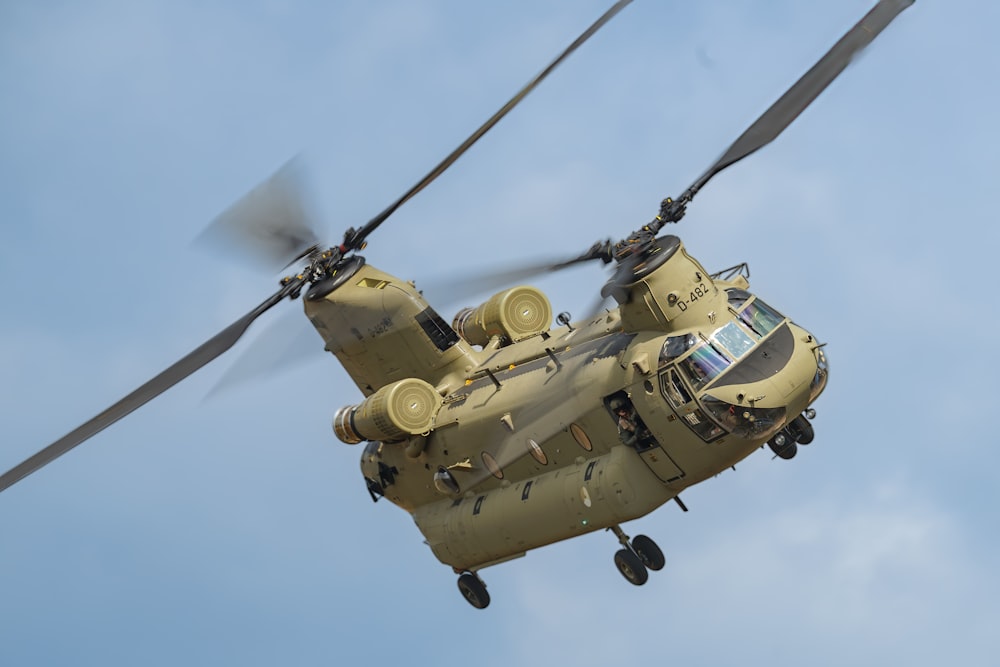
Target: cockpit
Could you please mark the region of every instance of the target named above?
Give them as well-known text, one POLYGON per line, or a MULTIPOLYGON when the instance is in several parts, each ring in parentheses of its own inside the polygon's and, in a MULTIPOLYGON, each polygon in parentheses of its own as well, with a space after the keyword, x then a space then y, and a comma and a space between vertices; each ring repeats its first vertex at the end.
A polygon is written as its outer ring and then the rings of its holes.
MULTIPOLYGON (((691 331, 667 337, 661 348, 659 359, 661 393, 681 420, 705 441, 711 441, 730 433, 748 439, 766 439, 778 432, 787 422, 786 405, 755 405, 760 396, 739 394, 734 389, 766 382, 786 368, 795 353, 796 347, 791 325, 784 316, 757 297, 742 289, 732 288, 727 290, 730 317, 719 317, 720 324, 712 331, 691 331), (731 396, 714 388, 726 388, 731 396), (727 400, 713 395, 724 395, 727 400)), ((825 386, 827 373, 825 356, 818 345, 814 348, 815 373, 809 391, 808 401, 812 402, 825 386)))
POLYGON ((676 363, 694 391, 699 391, 747 353, 762 339, 783 323, 784 317, 761 300, 743 290, 731 289, 728 293, 730 306, 737 319, 726 323, 708 334, 690 333, 668 337, 662 346, 659 361, 661 367, 670 363, 676 363))

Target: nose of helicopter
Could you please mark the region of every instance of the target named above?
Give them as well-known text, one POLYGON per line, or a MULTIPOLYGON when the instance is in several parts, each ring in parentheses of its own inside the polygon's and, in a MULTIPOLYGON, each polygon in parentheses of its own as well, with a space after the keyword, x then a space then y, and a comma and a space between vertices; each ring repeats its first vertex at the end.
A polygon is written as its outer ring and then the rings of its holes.
POLYGON ((820 343, 807 331, 791 323, 787 323, 774 331, 771 336, 732 367, 704 392, 700 400, 702 406, 726 430, 747 440, 758 443, 767 440, 796 420, 822 392, 827 382, 828 368, 825 353, 820 343))
POLYGON ((795 343, 786 365, 772 378, 772 382, 784 397, 786 404, 786 413, 790 419, 807 409, 822 392, 826 385, 828 374, 828 366, 823 346, 805 329, 789 324, 795 343))

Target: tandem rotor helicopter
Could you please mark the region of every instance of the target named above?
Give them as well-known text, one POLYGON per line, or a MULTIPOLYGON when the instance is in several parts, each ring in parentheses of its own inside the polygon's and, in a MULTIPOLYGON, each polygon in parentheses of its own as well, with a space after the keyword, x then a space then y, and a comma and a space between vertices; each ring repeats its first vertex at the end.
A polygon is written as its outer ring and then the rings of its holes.
POLYGON ((620 0, 425 177, 361 228, 348 228, 341 243, 324 249, 302 213, 282 169, 215 220, 210 230, 239 241, 250 240, 274 258, 302 268, 281 280, 279 289, 240 319, 108 409, 0 476, 0 492, 109 426, 232 348, 255 320, 283 300, 301 298, 307 317, 363 394, 360 402, 336 410, 332 428, 341 442, 363 445, 360 470, 371 500, 385 499, 409 512, 435 556, 455 571, 462 596, 477 609, 491 601, 479 571, 552 543, 599 530, 611 530, 621 543, 613 562, 628 581, 639 586, 666 563, 661 549, 648 536, 629 537, 620 526, 673 500, 685 511, 680 492, 729 468, 765 445, 785 460, 814 438, 812 406, 827 385, 829 369, 822 342, 750 291, 747 264, 712 273, 688 253, 678 236, 659 233, 666 224, 679 222, 697 193, 718 173, 774 140, 912 0, 881 0, 678 197, 663 199, 656 217, 619 241, 599 241, 580 255, 539 269, 540 273, 595 260, 614 267, 600 294, 617 305, 575 322, 564 312, 555 318, 546 295, 529 285, 503 289, 478 307, 461 309, 448 324, 414 285, 367 264, 361 253, 370 235, 401 206, 435 180, 574 51, 631 1, 620 0))

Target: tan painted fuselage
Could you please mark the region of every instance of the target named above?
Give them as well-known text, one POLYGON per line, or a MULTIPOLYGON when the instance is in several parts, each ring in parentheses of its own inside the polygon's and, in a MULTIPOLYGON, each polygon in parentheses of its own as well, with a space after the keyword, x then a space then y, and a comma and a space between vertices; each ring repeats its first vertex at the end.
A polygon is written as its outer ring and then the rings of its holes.
POLYGON ((528 550, 645 515, 690 486, 720 473, 757 449, 814 401, 826 384, 826 360, 815 338, 748 293, 745 276, 724 280, 710 276, 675 237, 664 237, 660 256, 640 267, 617 290, 618 307, 587 320, 558 327, 519 328, 518 322, 538 321, 538 298, 508 299, 514 324, 479 325, 476 332, 493 331, 492 338, 473 346, 437 315, 414 286, 364 264, 330 292, 305 299, 306 314, 367 399, 338 413, 337 433, 348 442, 367 441, 361 465, 369 490, 410 512, 438 559, 462 572, 523 555, 528 550), (643 436, 630 444, 610 406, 625 402, 643 436))

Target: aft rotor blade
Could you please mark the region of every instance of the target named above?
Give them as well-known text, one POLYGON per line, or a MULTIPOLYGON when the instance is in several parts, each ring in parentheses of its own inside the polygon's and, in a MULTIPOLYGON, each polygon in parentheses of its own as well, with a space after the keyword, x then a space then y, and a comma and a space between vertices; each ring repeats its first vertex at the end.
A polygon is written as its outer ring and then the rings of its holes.
POLYGON ((456 478, 463 492, 474 488, 492 476, 502 477, 502 473, 509 467, 530 454, 535 447, 542 447, 559 432, 567 429, 572 421, 579 418, 586 408, 561 396, 543 399, 534 405, 525 407, 523 411, 514 415, 514 422, 517 426, 516 431, 485 452, 491 459, 491 467, 486 467, 486 458, 481 458, 483 465, 478 464, 467 474, 456 478))
POLYGON ((310 362, 323 363, 325 353, 316 330, 298 309, 289 309, 267 322, 256 337, 244 344, 231 364, 205 396, 209 398, 225 392, 245 383, 279 375, 310 362))
POLYGON ((214 219, 197 238, 197 242, 205 244, 226 254, 238 254, 276 272, 298 259, 319 243, 315 220, 306 193, 302 166, 299 158, 293 158, 214 219))
POLYGON ((500 109, 422 179, 383 211, 373 218, 360 229, 349 232, 344 244, 347 249, 360 249, 368 235, 378 227, 401 206, 431 183, 456 161, 475 143, 494 126, 574 51, 628 4, 632 0, 619 0, 585 31, 542 71, 516 94, 500 109))
POLYGON ((913 4, 914 0, 880 0, 877 5, 849 31, 802 77, 738 138, 721 157, 678 198, 678 203, 685 204, 715 175, 727 167, 744 158, 771 142, 842 72, 856 55, 873 41, 876 36, 897 16, 905 9, 913 4))
POLYGON ((256 318, 275 305, 304 283, 294 279, 280 290, 247 314, 180 360, 101 413, 0 476, 0 491, 4 490, 23 478, 42 467, 138 408, 201 368, 231 348, 256 318))

